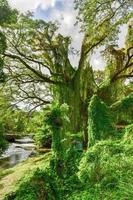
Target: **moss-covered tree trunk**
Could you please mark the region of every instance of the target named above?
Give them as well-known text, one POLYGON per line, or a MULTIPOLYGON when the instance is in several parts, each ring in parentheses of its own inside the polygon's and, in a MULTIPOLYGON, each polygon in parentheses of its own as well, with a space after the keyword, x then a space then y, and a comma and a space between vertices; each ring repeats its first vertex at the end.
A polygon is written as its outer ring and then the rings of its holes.
POLYGON ((80 97, 79 88, 78 90, 78 85, 75 86, 75 85, 72 81, 69 85, 65 86, 59 88, 59 94, 58 92, 59 98, 59 103, 61 104, 66 103, 69 107, 69 113, 70 125, 66 131, 70 131, 74 133, 81 131, 83 126, 81 121, 82 119, 81 120, 82 102, 80 97))
POLYGON ((78 133, 79 132, 83 132, 84 134, 84 142, 87 143, 88 131, 87 131, 88 111, 87 112, 88 104, 88 100, 92 95, 94 91, 95 87, 92 70, 88 63, 84 62, 86 63, 83 63, 81 68, 80 68, 71 75, 70 81, 63 85, 59 85, 54 97, 57 99, 57 97, 58 97, 60 104, 66 103, 69 107, 69 113, 70 125, 65 131, 71 132, 74 134, 78 133))

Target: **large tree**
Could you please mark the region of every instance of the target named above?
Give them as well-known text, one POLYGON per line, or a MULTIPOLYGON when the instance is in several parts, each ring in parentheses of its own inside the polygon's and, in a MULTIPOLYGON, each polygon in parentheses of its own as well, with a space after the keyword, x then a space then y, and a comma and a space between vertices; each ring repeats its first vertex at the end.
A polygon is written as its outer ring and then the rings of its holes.
POLYGON ((6 43, 7 49, 1 53, 5 62, 5 71, 8 75, 8 86, 13 91, 15 85, 15 92, 14 96, 17 96, 19 91, 18 101, 32 100, 36 107, 40 105, 44 105, 51 102, 52 98, 58 100, 60 104, 67 103, 70 110, 69 114, 71 125, 67 130, 76 133, 82 131, 87 135, 87 121, 88 115, 87 111, 88 103, 92 95, 96 94, 102 98, 106 103, 110 104, 119 99, 119 86, 124 86, 125 79, 133 77, 133 42, 131 38, 133 25, 131 20, 133 15, 132 10, 133 9, 131 0, 75 0, 75 6, 79 11, 78 20, 82 24, 81 29, 84 34, 83 42, 81 47, 79 63, 77 67, 73 67, 69 59, 69 52, 71 41, 70 37, 65 37, 57 33, 58 28, 56 24, 51 22, 46 22, 42 20, 34 20, 30 13, 26 15, 20 14, 17 15, 17 23, 7 24, 1 29, 6 39, 6 43), (95 74, 90 64, 90 59, 93 52, 101 46, 105 48, 104 53, 107 59, 107 66, 104 73, 102 73, 102 80, 99 85, 95 78, 95 74), (121 50, 115 47, 117 45, 119 32, 122 25, 129 23, 128 28, 130 33, 126 43, 125 50, 121 50))

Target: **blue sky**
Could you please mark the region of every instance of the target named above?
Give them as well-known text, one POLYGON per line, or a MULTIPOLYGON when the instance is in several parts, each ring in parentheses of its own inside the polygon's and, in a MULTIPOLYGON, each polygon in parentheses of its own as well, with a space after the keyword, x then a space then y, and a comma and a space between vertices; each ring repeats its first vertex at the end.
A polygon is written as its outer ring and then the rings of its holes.
MULTIPOLYGON (((79 31, 79 27, 77 25, 75 28, 74 24, 76 20, 76 16, 77 14, 75 10, 74 9, 73 0, 8 0, 8 1, 11 6, 11 7, 16 8, 22 12, 26 12, 28 10, 33 11, 34 13, 35 18, 43 19, 47 21, 51 21, 49 20, 55 21, 55 20, 59 21, 60 25, 59 32, 65 36, 71 36, 72 40, 72 45, 75 49, 80 50, 81 45, 83 36, 82 35, 79 31)), ((91 64, 95 67, 93 68, 99 69, 103 68, 104 64, 102 57, 101 57, 99 52, 97 52, 92 58, 91 64)), ((72 64, 76 66, 78 63, 78 57, 70 55, 70 59, 72 64)), ((126 29, 123 29, 121 34, 119 43, 122 48, 123 45, 123 37, 126 33, 126 29)))
POLYGON ((40 4, 35 11, 35 17, 39 18, 43 19, 42 18, 46 20, 49 20, 53 14, 52 14, 54 10, 55 13, 55 10, 60 13, 61 12, 64 10, 64 5, 63 1, 56 1, 54 6, 49 6, 47 9, 43 9, 43 6, 42 8, 40 4))

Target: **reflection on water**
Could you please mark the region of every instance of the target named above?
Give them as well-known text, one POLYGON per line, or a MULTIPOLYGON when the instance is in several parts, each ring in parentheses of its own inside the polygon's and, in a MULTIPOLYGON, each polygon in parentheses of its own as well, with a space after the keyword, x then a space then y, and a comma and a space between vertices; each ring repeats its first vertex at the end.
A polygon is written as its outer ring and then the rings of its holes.
POLYGON ((34 154, 35 152, 35 145, 34 145, 32 140, 30 138, 26 137, 21 139, 20 139, 17 144, 17 140, 16 143, 11 143, 6 151, 1 155, 0 160, 0 168, 4 168, 4 169, 15 166, 16 164, 25 160, 30 156, 34 154))

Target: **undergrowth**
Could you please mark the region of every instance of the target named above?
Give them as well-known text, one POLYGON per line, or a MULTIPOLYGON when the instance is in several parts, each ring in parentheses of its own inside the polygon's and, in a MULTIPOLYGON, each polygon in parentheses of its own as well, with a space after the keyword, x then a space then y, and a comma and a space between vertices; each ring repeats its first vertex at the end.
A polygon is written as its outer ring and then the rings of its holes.
POLYGON ((102 200, 133 200, 133 124, 131 124, 125 128, 125 132, 123 136, 119 138, 114 136, 114 130, 111 118, 105 120, 108 115, 108 108, 95 96, 92 100, 92 104, 90 104, 90 109, 95 107, 94 102, 99 105, 101 103, 101 110, 103 114, 103 119, 100 119, 100 114, 98 119, 103 123, 106 122, 103 131, 96 119, 95 111, 91 112, 90 128, 93 141, 86 151, 80 151, 72 145, 68 148, 63 144, 62 129, 62 125, 64 121, 59 107, 54 107, 54 111, 47 115, 47 120, 51 131, 54 130, 53 134, 52 149, 52 155, 49 163, 46 168, 44 167, 38 168, 23 178, 17 186, 15 192, 7 195, 4 200, 102 200), (96 135, 94 127, 96 128, 100 127, 98 139, 96 135), (111 126, 111 132, 107 132, 111 126), (105 139, 104 137, 104 133, 106 133, 105 139))

